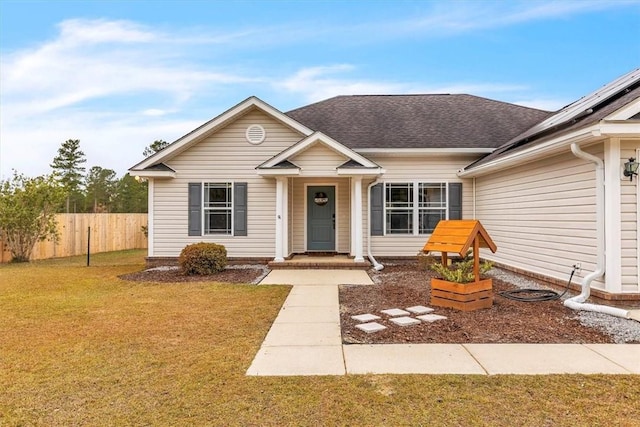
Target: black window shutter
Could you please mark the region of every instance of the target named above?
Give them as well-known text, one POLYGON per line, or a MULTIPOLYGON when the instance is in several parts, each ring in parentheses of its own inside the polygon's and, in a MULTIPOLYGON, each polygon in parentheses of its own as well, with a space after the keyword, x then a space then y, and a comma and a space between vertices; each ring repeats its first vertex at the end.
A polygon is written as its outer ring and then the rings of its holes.
POLYGON ((235 183, 234 186, 233 206, 234 212, 234 236, 247 236, 247 182, 244 183, 235 183))
POLYGON ((458 220, 462 219, 462 183, 449 183, 448 196, 449 194, 449 220, 458 220))
POLYGON ((202 213, 201 215, 202 207, 202 196, 201 183, 188 183, 188 236, 202 236, 202 213))
POLYGON ((380 183, 375 185, 371 188, 370 201, 371 210, 370 215, 371 226, 370 227, 372 236, 382 236, 384 233, 384 188, 382 183, 380 183))

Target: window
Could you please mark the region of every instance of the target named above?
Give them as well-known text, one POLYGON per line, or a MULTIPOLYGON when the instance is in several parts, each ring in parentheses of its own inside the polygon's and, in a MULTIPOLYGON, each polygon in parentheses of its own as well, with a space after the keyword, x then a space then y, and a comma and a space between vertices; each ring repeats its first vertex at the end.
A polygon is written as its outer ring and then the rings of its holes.
POLYGON ((433 232, 438 222, 442 219, 446 219, 446 185, 443 183, 420 183, 418 191, 419 199, 419 220, 418 229, 419 234, 429 234, 433 232))
POLYGON ((390 183, 386 185, 386 229, 388 234, 411 234, 413 231, 413 184, 409 183, 398 184, 390 183))
POLYGON ((204 183, 204 234, 232 234, 232 183, 204 183))
POLYGON ((431 234, 440 219, 447 219, 447 185, 443 183, 385 183, 385 202, 386 234, 431 234))

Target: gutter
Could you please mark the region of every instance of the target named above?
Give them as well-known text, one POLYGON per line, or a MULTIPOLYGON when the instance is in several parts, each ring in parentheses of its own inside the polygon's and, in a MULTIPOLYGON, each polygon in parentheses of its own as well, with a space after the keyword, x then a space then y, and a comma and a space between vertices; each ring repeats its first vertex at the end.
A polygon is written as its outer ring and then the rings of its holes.
POLYGON ((375 270, 378 271, 384 269, 384 265, 378 263, 372 254, 371 249, 371 196, 371 188, 381 181, 377 178, 372 183, 368 185, 367 194, 367 210, 369 218, 367 230, 367 256, 372 263, 375 270))
POLYGON ((595 164, 596 180, 596 253, 597 261, 595 270, 583 278, 581 293, 564 301, 564 306, 576 310, 598 312, 629 319, 631 315, 630 311, 608 306, 584 303, 590 296, 591 283, 597 278, 603 277, 605 273, 605 261, 606 257, 605 240, 605 216, 604 205, 605 201, 604 194, 605 190, 604 183, 604 163, 600 158, 588 153, 582 151, 578 143, 571 143, 571 152, 577 157, 595 164))

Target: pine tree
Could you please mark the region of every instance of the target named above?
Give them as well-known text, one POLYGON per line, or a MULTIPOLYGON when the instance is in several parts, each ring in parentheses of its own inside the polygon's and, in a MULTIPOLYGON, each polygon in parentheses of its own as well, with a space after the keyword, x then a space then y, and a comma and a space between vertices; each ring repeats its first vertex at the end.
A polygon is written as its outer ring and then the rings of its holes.
POLYGON ((146 157, 148 157, 163 149, 169 145, 169 143, 163 140, 155 140, 154 142, 144 149, 143 154, 146 157))
POLYGON ((117 181, 115 178, 116 172, 110 169, 104 169, 99 166, 93 166, 88 172, 85 183, 86 193, 86 203, 93 205, 88 207, 84 210, 95 212, 111 211, 111 205, 115 196, 117 181))
POLYGON ((82 198, 81 186, 85 169, 82 164, 86 162, 85 154, 79 148, 80 141, 69 139, 62 144, 52 162, 51 167, 55 175, 66 191, 66 213, 70 212, 70 206, 72 199, 74 202, 74 210, 75 212, 82 198))
POLYGON ((118 182, 116 188, 116 198, 114 204, 114 212, 127 213, 146 213, 148 208, 148 183, 144 180, 137 180, 127 172, 118 182))

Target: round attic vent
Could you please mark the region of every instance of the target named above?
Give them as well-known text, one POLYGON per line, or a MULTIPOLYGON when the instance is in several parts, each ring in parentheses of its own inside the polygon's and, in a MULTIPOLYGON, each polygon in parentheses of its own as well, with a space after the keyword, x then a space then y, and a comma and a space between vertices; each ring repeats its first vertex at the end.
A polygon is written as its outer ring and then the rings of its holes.
POLYGON ((256 145, 261 143, 265 140, 266 136, 266 132, 264 128, 260 125, 255 124, 249 126, 246 131, 245 135, 248 142, 256 145))

